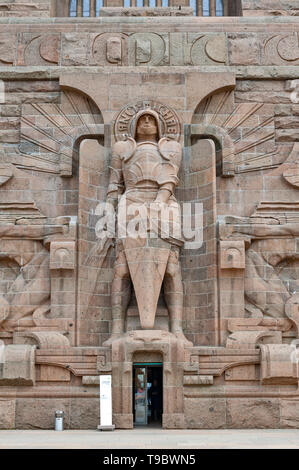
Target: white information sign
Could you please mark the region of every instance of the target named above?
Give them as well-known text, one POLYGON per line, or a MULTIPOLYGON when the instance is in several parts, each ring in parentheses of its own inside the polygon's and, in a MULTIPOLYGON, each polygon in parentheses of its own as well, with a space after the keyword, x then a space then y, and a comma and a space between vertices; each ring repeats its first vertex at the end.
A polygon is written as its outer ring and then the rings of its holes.
POLYGON ((100 416, 101 426, 112 426, 112 375, 101 375, 100 378, 100 416))

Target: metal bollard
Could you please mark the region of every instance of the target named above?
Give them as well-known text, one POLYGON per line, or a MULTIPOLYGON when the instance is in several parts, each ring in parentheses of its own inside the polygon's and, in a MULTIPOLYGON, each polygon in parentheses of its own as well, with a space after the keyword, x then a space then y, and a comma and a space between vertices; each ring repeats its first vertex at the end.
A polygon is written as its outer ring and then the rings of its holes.
POLYGON ((62 431, 64 430, 63 423, 64 415, 64 411, 56 411, 55 414, 55 431, 62 431))

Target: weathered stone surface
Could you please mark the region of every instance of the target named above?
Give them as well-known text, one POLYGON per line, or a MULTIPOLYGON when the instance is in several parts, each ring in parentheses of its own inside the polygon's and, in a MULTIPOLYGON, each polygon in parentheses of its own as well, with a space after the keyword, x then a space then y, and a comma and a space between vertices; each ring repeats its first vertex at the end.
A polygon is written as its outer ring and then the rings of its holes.
POLYGON ((227 241, 220 241, 220 251, 221 255, 220 266, 221 269, 245 269, 245 247, 244 242, 240 241, 233 242, 227 241))
POLYGON ((55 411, 60 410, 64 411, 64 425, 65 429, 96 429, 99 419, 99 398, 91 398, 53 399, 30 398, 26 399, 17 399, 16 410, 16 429, 54 429, 55 421, 55 411))
POLYGON ((294 399, 281 399, 280 402, 280 426, 283 428, 298 428, 299 424, 299 404, 298 400, 294 399))
POLYGON ((67 33, 62 36, 61 53, 61 61, 64 66, 71 65, 87 65, 88 57, 89 34, 85 33, 81 33, 80 35, 72 33, 67 33))
POLYGON ((192 429, 220 429, 226 427, 226 400, 219 398, 203 398, 199 400, 196 398, 185 398, 185 427, 192 429))
POLYGON ((16 421, 15 423, 16 429, 54 429, 55 423, 55 410, 61 410, 65 412, 64 425, 65 429, 69 429, 70 415, 70 411, 69 407, 70 403, 68 399, 34 398, 18 398, 16 401, 16 421))
POLYGON ((41 365, 40 368, 40 374, 38 379, 42 382, 69 382, 70 380, 70 371, 61 367, 57 367, 48 365, 41 365))
POLYGON ((169 415, 164 413, 162 417, 163 428, 168 429, 183 429, 184 427, 184 414, 181 414, 177 413, 169 415))
POLYGON ((213 385, 213 376, 207 376, 209 375, 203 376, 205 375, 191 376, 186 375, 188 376, 184 376, 184 385, 202 385, 204 386, 213 385))
POLYGON ((251 33, 243 33, 239 34, 233 34, 229 35, 230 61, 231 65, 255 65, 259 64, 260 60, 260 52, 258 39, 256 35, 251 33))
POLYGON ((70 400, 70 423, 69 425, 70 429, 96 429, 100 421, 100 415, 99 398, 92 398, 86 399, 78 398, 74 398, 70 400))
POLYGON ((72 241, 65 242, 51 242, 50 263, 50 269, 61 269, 74 270, 76 263, 76 242, 72 241))
POLYGON ((0 33, 0 63, 1 65, 6 64, 13 64, 15 60, 15 48, 17 36, 16 35, 12 35, 6 36, 8 35, 0 33))
POLYGON ((299 10, 299 4, 297 0, 292 1, 288 0, 263 0, 259 1, 253 0, 242 0, 242 7, 244 16, 256 16, 271 15, 269 16, 278 15, 297 15, 299 10))
POLYGON ((287 129, 278 129, 276 133, 276 138, 278 142, 295 142, 299 140, 299 135, 298 128, 289 128, 287 129))
POLYGON ((273 429, 279 427, 280 421, 279 399, 255 398, 257 399, 249 398, 228 398, 226 403, 227 421, 227 427, 232 428, 248 429, 255 428, 268 428, 273 429))
POLYGON ((15 427, 15 409, 16 401, 14 400, 2 399, 0 397, 0 429, 14 429, 15 427))

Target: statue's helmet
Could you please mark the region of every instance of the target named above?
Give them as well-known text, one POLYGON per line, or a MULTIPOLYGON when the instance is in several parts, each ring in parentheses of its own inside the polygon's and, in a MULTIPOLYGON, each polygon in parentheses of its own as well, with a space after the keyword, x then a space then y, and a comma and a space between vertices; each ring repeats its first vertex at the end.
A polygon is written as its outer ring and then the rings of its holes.
POLYGON ((155 111, 149 108, 140 111, 137 113, 134 121, 132 135, 132 136, 135 140, 137 136, 137 133, 138 123, 141 117, 145 115, 150 115, 154 117, 156 122, 158 139, 159 140, 162 138, 161 121, 159 114, 155 111))

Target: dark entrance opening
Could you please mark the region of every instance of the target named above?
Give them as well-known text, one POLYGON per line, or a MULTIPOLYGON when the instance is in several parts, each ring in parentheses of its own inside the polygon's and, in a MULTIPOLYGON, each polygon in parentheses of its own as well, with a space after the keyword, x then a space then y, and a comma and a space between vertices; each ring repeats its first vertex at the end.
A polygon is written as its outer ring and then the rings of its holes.
POLYGON ((135 363, 133 366, 133 404, 134 426, 162 426, 163 401, 163 370, 162 363, 135 363))

